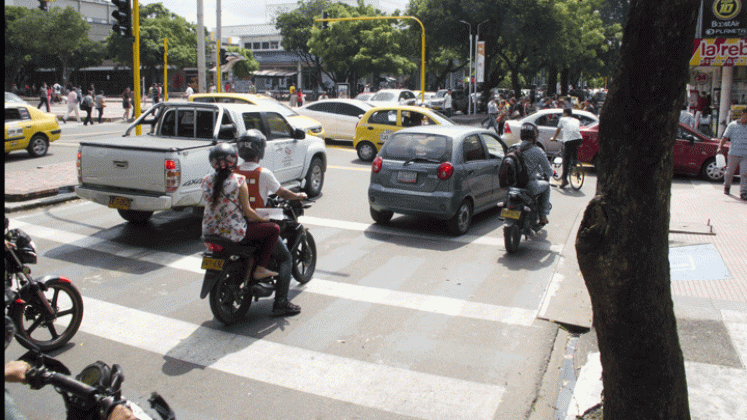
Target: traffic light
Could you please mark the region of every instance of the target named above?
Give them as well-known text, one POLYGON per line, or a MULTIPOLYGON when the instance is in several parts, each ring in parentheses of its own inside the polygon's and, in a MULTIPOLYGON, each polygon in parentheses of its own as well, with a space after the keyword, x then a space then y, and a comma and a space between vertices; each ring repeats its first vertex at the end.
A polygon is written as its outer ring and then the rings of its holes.
POLYGON ((110 15, 117 21, 113 26, 114 32, 125 38, 132 38, 132 13, 130 0, 110 0, 118 8, 110 15))
MULTIPOLYGON (((323 30, 328 28, 328 22, 326 21, 322 21, 322 28, 323 30)), ((326 11, 322 11, 322 19, 326 19, 328 18, 328 14, 326 11)))
POLYGON ((225 65, 227 62, 227 50, 223 48, 221 48, 220 51, 220 63, 221 65, 225 65))

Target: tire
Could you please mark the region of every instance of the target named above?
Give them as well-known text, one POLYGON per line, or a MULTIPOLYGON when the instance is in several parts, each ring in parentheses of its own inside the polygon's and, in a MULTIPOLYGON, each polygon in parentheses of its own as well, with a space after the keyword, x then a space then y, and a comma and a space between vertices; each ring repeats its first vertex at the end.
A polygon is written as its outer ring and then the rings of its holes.
POLYGON ((305 186, 305 191, 309 198, 318 196, 321 192, 324 181, 324 176, 325 174, 322 160, 318 157, 313 157, 308 172, 305 178, 306 181, 305 186))
POLYGON ((378 211, 370 207, 370 213, 373 220, 378 224, 385 224, 389 222, 393 216, 393 211, 378 211))
POLYGON ((472 207, 471 202, 466 198, 461 204, 455 215, 449 220, 448 226, 451 233, 457 236, 465 234, 469 230, 472 219, 472 207))
POLYGON ((376 147, 370 142, 366 141, 363 141, 358 144, 356 148, 359 159, 365 162, 372 162, 375 157, 377 153, 376 147))
POLYGON ((512 224, 504 227, 504 243, 506 250, 510 255, 518 251, 521 239, 521 232, 518 225, 512 224))
POLYGON ((217 320, 226 325, 230 325, 243 320, 251 305, 252 295, 250 291, 246 290, 247 286, 239 277, 241 272, 239 264, 234 264, 231 271, 214 285, 209 294, 209 300, 211 311, 217 320))
POLYGON ((315 242, 312 235, 307 230, 300 242, 297 250, 293 252, 292 258, 293 262, 292 271, 292 275, 299 283, 303 284, 307 283, 312 279, 315 269, 317 257, 317 252, 315 242))
POLYGON ((142 224, 148 221, 154 212, 152 211, 121 210, 121 208, 118 212, 122 218, 131 223, 136 224, 142 224))
POLYGON ((53 320, 45 320, 37 302, 31 303, 27 302, 23 308, 14 312, 12 317, 18 333, 26 339, 37 346, 43 352, 48 352, 59 349, 65 345, 77 332, 81 324, 84 310, 82 296, 75 286, 71 282, 58 279, 46 283, 47 289, 44 293, 54 312, 55 316, 53 320), (59 330, 59 325, 64 325, 61 334, 59 330))
POLYGON ((28 153, 33 157, 39 157, 44 156, 48 152, 49 144, 48 140, 44 135, 40 134, 35 134, 31 139, 27 148, 28 153))
POLYGON ((709 158, 703 165, 701 172, 701 177, 706 180, 713 182, 723 182, 724 177, 725 173, 725 168, 719 168, 717 167, 715 158, 709 158))
POLYGON ((584 168, 581 164, 577 163, 569 167, 569 182, 571 186, 575 191, 579 191, 583 185, 585 179, 585 175, 584 168))

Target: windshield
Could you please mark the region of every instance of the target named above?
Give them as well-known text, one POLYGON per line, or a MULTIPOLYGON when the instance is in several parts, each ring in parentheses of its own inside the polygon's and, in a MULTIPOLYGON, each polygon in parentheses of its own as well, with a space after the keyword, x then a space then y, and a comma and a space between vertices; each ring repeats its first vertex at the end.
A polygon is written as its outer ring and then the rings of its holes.
POLYGON ((5 92, 5 102, 8 103, 16 103, 27 104, 27 102, 14 93, 9 92, 5 92))
POLYGON ((457 125, 457 123, 449 118, 443 114, 435 110, 430 110, 430 112, 434 115, 433 119, 442 125, 457 125))
POLYGON ((393 101, 396 97, 397 96, 393 93, 389 92, 380 92, 373 95, 370 100, 373 101, 393 101))
POLYGON ((443 98, 447 92, 447 90, 439 90, 436 94, 435 96, 438 98, 443 98))
POLYGON ((256 100, 257 105, 260 105, 270 107, 274 111, 279 113, 285 117, 295 116, 299 115, 294 111, 290 108, 274 100, 256 100))
POLYGON ((384 149, 380 152, 383 158, 389 159, 410 161, 413 160, 430 160, 439 162, 448 161, 451 157, 451 139, 441 135, 413 133, 396 133, 391 139, 387 141, 384 149))

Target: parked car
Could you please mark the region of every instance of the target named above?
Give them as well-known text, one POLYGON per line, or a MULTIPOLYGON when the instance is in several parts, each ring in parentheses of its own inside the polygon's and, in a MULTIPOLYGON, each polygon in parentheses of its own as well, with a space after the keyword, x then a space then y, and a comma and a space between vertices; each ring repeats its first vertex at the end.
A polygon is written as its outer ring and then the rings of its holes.
POLYGON ((428 107, 431 100, 435 98, 436 92, 423 92, 423 99, 421 99, 421 92, 419 91, 415 93, 416 97, 416 101, 415 105, 417 106, 428 107))
POLYGON ((50 143, 60 138, 61 131, 55 115, 50 113, 45 113, 24 101, 23 103, 17 102, 5 102, 5 152, 6 156, 13 151, 25 149, 32 157, 39 157, 45 155, 48 151, 50 143))
POLYGON ((323 126, 325 135, 329 138, 333 139, 354 140, 356 127, 361 116, 365 114, 369 109, 374 108, 372 104, 354 99, 328 99, 310 103, 296 109, 299 114, 313 119, 320 122, 323 126))
MULTIPOLYGON (((550 142, 557 129, 557 125, 562 115, 563 110, 560 108, 552 108, 550 109, 544 109, 521 119, 513 120, 507 120, 504 124, 504 132, 502 138, 509 146, 520 142, 520 128, 523 123, 527 122, 531 122, 537 125, 539 132, 538 143, 545 151, 549 155, 556 153, 560 148, 560 142, 550 142)), ((572 116, 580 120, 581 128, 589 128, 598 124, 599 120, 597 116, 590 112, 573 109, 572 116)))
POLYGON ((423 107, 393 105, 385 107, 376 107, 368 110, 360 120, 357 126, 353 143, 361 160, 368 162, 372 161, 381 147, 393 133, 407 127, 418 125, 455 125, 453 121, 441 114, 423 107))
MULTIPOLYGON (((461 111, 467 114, 468 106, 467 92, 462 89, 452 89, 452 108, 454 112, 461 111)), ((436 92, 435 97, 429 101, 429 108, 446 113, 443 106, 445 93, 446 94, 449 89, 441 89, 436 92)))
POLYGON ((377 92, 368 100, 372 105, 377 106, 402 105, 415 105, 416 101, 416 96, 414 92, 406 89, 382 89, 377 92))
POLYGON ((359 93, 354 99, 361 101, 367 101, 376 93, 372 92, 362 92, 364 93, 359 93))
POLYGON ((294 110, 272 98, 264 95, 243 93, 197 93, 189 96, 188 101, 193 102, 216 103, 244 103, 266 107, 270 107, 283 116, 296 128, 300 128, 310 135, 324 139, 325 135, 323 127, 320 122, 308 117, 300 115, 294 110))
POLYGON ((11 92, 5 92, 5 103, 14 103, 27 104, 29 103, 17 95, 11 92))
POLYGON ((497 202, 505 198, 507 189, 499 187, 498 170, 508 146, 492 131, 470 126, 441 126, 413 127, 401 130, 391 136, 373 162, 368 196, 371 216, 376 223, 384 224, 390 221, 394 213, 429 216, 448 221, 449 230, 456 235, 464 234, 469 230, 474 214, 495 207, 497 202))
MULTIPOLYGON (((718 168, 716 164, 715 153, 719 143, 718 139, 710 138, 679 122, 676 142, 674 146, 673 154, 674 158, 673 171, 678 174, 699 175, 703 178, 715 182, 722 182, 724 177, 724 168, 718 168)), ((599 134, 598 125, 581 131, 583 142, 579 149, 579 161, 583 163, 591 163, 597 165, 599 145, 599 134)), ((722 153, 728 154, 728 143, 722 149, 722 153)))

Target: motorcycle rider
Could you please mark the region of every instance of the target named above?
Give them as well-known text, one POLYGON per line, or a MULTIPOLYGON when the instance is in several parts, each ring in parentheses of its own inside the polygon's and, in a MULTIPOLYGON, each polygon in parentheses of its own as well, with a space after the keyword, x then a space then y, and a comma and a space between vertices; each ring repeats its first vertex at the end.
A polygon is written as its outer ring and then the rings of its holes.
POLYGON ((552 175, 553 171, 545 153, 542 148, 536 146, 536 142, 539 132, 537 126, 529 121, 522 124, 520 131, 520 138, 522 142, 519 147, 523 150, 522 154, 524 165, 528 175, 528 182, 526 187, 533 196, 539 195, 540 215, 540 223, 546 225, 548 222, 547 216, 549 215, 551 207, 550 200, 550 186, 548 181, 552 175), (545 179, 538 179, 538 175, 544 178, 545 179))
MULTIPOLYGON (((307 198, 306 193, 295 193, 281 186, 271 170, 261 167, 259 162, 264 156, 267 141, 265 136, 260 130, 250 129, 237 140, 239 155, 245 161, 234 172, 244 176, 249 190, 249 201, 253 208, 264 208, 270 194, 274 194, 286 200, 303 200, 307 198)), ((290 284, 292 265, 292 256, 283 240, 277 240, 273 254, 279 263, 274 303, 272 312, 273 316, 294 315, 300 313, 301 308, 288 300, 288 291, 290 284)))

